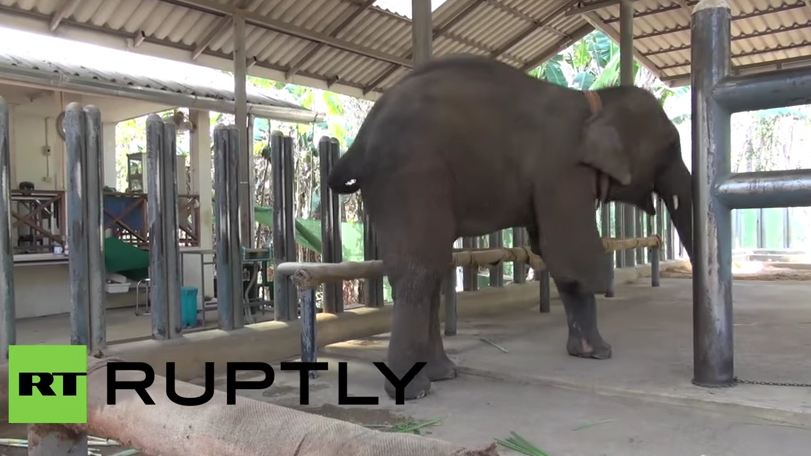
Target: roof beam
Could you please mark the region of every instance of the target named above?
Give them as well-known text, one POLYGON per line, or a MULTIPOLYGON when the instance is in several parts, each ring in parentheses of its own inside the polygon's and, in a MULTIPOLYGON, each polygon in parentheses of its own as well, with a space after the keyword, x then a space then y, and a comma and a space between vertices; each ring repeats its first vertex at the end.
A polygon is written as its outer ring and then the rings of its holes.
MULTIPOLYGON (((595 11, 620 4, 622 0, 598 0, 600 1, 590 2, 585 4, 577 8, 572 9, 566 13, 566 16, 573 16, 595 11)), ((691 18, 692 11, 688 0, 671 0, 677 5, 685 10, 691 18)), ((638 0, 631 0, 632 2, 636 2, 638 0)), ((672 9, 672 4, 670 8, 672 9)))
POLYGON ((81 0, 64 0, 62 4, 59 9, 55 11, 51 17, 49 28, 50 32, 55 32, 57 30, 63 19, 71 15, 75 10, 81 0))
MULTIPOLYGON (((341 21, 335 21, 330 25, 328 35, 334 38, 366 10, 373 5, 376 0, 366 0, 362 3, 357 5, 357 8, 341 21)), ((309 62, 324 45, 321 43, 312 43, 304 53, 290 65, 290 69, 286 75, 288 79, 297 73, 305 64, 309 62)))
POLYGON ((530 59, 521 69, 521 71, 526 72, 531 70, 538 66, 551 57, 557 54, 595 29, 591 24, 585 24, 570 35, 563 39, 558 41, 552 48, 543 51, 530 59))
POLYGON ((191 58, 192 60, 196 60, 208 47, 213 42, 232 28, 233 21, 233 17, 225 17, 219 17, 216 24, 210 29, 208 34, 204 38, 195 48, 192 53, 191 58))
POLYGON ((490 54, 493 59, 500 56, 519 43, 538 29, 546 27, 551 22, 561 16, 570 8, 580 0, 567 0, 542 19, 535 21, 516 35, 490 54))
MULTIPOLYGON (((616 42, 619 43, 621 34, 612 27, 604 22, 596 12, 590 12, 583 15, 584 19, 588 22, 595 28, 599 30, 608 36, 616 42)), ((661 69, 647 57, 640 53, 634 46, 634 55, 636 59, 650 71, 657 75, 661 73, 661 69)))
MULTIPOLYGON (((469 0, 467 4, 461 8, 441 25, 433 29, 432 36, 432 41, 438 36, 443 33, 469 15, 481 4, 486 0, 469 0)), ((396 71, 399 67, 392 66, 382 72, 368 85, 363 89, 363 93, 366 94, 376 89, 379 85, 396 71)), ((409 59, 413 58, 411 50, 405 57, 409 59)))
MULTIPOLYGON (((233 16, 219 18, 216 24, 210 29, 208 34, 204 38, 192 52, 192 60, 196 60, 213 42, 221 38, 226 33, 234 28, 234 17, 233 16)), ((239 7, 243 8, 247 8, 251 0, 243 0, 239 3, 239 7)))
MULTIPOLYGON (((358 55, 387 62, 409 68, 413 66, 411 61, 400 57, 363 46, 344 40, 332 37, 327 34, 303 28, 253 12, 246 12, 245 19, 246 23, 250 25, 279 33, 322 44, 358 55)), ((194 10, 220 16, 233 16, 239 9, 229 4, 223 4, 210 0, 161 0, 161 1, 185 7, 194 10)))

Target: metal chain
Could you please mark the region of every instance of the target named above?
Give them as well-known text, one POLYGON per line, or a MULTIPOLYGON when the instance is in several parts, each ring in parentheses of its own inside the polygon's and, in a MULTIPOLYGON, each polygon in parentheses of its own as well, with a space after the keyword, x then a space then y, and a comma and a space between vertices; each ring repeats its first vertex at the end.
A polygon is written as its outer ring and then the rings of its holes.
POLYGON ((798 383, 786 382, 764 381, 752 380, 740 379, 736 377, 735 380, 738 383, 748 384, 755 385, 778 386, 791 387, 802 387, 811 388, 811 383, 798 383))

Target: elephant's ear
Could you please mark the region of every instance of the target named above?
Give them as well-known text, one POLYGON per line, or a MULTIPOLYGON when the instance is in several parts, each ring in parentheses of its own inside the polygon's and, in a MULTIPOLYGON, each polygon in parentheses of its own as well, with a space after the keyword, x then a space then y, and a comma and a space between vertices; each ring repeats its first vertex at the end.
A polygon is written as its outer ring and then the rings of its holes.
POLYGON ((580 158, 581 162, 602 172, 623 185, 629 185, 631 181, 631 166, 619 133, 615 127, 609 123, 606 115, 602 114, 591 119, 586 123, 581 144, 580 158))

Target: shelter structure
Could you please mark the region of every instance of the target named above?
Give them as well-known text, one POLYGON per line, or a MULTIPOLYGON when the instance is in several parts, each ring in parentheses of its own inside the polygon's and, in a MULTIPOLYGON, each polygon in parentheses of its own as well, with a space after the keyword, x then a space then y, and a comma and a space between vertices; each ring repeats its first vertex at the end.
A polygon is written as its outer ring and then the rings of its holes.
MULTIPOLYGON (((732 175, 728 163, 729 113, 811 102, 811 49, 807 45, 811 8, 803 0, 766 3, 756 0, 740 0, 731 5, 723 0, 602 0, 598 1, 448 0, 433 10, 429 0, 412 0, 412 19, 381 9, 371 0, 173 0, 125 1, 56 0, 8 1, 0 6, 0 17, 13 26, 184 61, 193 61, 216 68, 233 70, 235 127, 220 129, 220 150, 229 152, 219 168, 228 176, 218 179, 241 189, 223 196, 219 232, 250 240, 251 219, 235 219, 237 213, 250 214, 250 173, 246 158, 249 108, 245 80, 248 73, 374 99, 416 66, 434 56, 463 52, 490 56, 527 72, 596 27, 621 43, 621 84, 631 84, 633 56, 672 85, 690 82, 693 88, 693 171, 696 200, 694 207, 694 382, 706 386, 734 385, 729 208, 811 205, 811 181, 808 170, 732 175)), ((291 262, 292 204, 281 203, 274 228, 277 262, 291 262)), ((275 195, 290 198, 289 138, 276 137, 275 195)), ((240 332, 241 303, 231 283, 219 311, 229 321, 224 329, 247 340, 258 335, 240 332)), ((650 231, 633 210, 614 211, 615 234, 629 239, 650 231)), ((291 284, 276 284, 276 312, 280 320, 296 320, 291 284)), ((104 326, 95 302, 74 301, 75 310, 95 329, 104 326)), ((0 322, 4 330, 13 324, 13 295, 5 294, 0 322)), ((617 256, 617 267, 634 267, 640 257, 627 253, 617 256)), ((219 335, 186 339, 218 348, 219 335)), ((227 255, 232 269, 241 261, 231 246, 219 251, 227 255)), ((86 324, 75 328, 79 340, 90 340, 86 324)), ((343 339, 357 335, 331 332, 323 340, 343 339)), ((368 309, 369 320, 386 314, 383 309, 368 309)), ((12 341, 7 330, 0 339, 0 349, 12 341)), ((0 269, 0 279, 10 282, 8 267, 0 269)), ((657 230, 660 234, 670 225, 660 217, 657 230)), ((169 351, 180 346, 150 341, 169 351)), ((339 324, 341 312, 340 303, 332 303, 339 324)), ((311 350, 315 343, 315 334, 306 334, 311 350)), ((309 324, 320 319, 309 313, 304 317, 309 324)), ((74 115, 93 116, 74 107, 74 115)), ((373 227, 369 226, 367 239, 374 240, 373 227)), ((610 213, 603 212, 602 221, 610 221, 610 213)), ((144 344, 136 349, 146 358, 144 344)), ((375 332, 384 327, 376 320, 375 332)))

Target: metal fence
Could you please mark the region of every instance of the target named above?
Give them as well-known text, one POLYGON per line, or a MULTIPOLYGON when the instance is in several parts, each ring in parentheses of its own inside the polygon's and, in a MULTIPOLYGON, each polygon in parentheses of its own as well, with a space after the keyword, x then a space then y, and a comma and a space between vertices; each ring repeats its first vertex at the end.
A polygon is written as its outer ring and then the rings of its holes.
POLYGON ((694 341, 694 383, 706 386, 727 386, 735 384, 733 339, 731 254, 732 209, 811 206, 811 170, 802 170, 732 173, 730 166, 730 117, 732 113, 811 103, 811 73, 808 69, 786 70, 738 77, 731 73, 730 34, 730 7, 725 1, 703 0, 693 10, 691 50, 693 112, 692 117, 693 140, 692 159, 694 199, 694 267, 693 271, 694 341))

